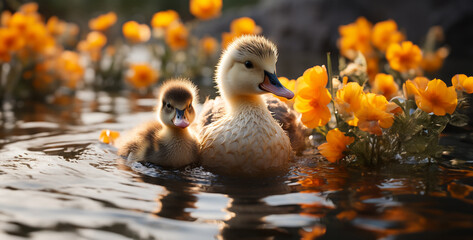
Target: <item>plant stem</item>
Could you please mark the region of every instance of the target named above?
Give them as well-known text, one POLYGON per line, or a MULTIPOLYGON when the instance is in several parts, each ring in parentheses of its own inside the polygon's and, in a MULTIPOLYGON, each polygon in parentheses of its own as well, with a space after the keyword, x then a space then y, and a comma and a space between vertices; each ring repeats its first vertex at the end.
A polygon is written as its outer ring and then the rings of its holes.
POLYGON ((339 117, 335 107, 334 96, 334 91, 333 82, 332 77, 333 79, 332 72, 331 54, 329 51, 327 54, 327 60, 328 76, 328 80, 331 97, 331 101, 334 115, 336 120, 336 126, 339 127, 339 117))

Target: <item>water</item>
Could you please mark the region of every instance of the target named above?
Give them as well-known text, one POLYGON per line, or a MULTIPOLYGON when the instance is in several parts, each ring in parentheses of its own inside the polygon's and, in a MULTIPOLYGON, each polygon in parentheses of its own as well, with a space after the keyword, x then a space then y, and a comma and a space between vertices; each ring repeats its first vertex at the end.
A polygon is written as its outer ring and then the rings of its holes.
POLYGON ((417 168, 413 166, 396 166, 371 171, 328 164, 316 155, 310 153, 297 159, 287 175, 261 179, 231 178, 215 175, 199 167, 189 167, 182 171, 159 168, 138 163, 127 165, 116 155, 113 147, 98 142, 99 131, 106 128, 123 132, 138 123, 153 118, 154 98, 120 97, 82 92, 74 99, 62 97, 55 100, 55 104, 28 103, 14 111, 7 110, 1 117, 0 148, 0 239, 249 239, 429 239, 471 239, 473 235, 473 166, 472 135, 464 134, 444 137, 444 143, 453 144, 458 147, 446 154, 444 164, 417 168), (450 163, 468 161, 458 166, 450 163))

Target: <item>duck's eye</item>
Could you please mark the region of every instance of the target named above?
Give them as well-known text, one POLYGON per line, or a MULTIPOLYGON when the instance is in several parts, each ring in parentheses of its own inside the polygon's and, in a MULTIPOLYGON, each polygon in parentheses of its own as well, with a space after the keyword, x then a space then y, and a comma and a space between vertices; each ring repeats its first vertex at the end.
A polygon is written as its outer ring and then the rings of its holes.
POLYGON ((167 103, 166 106, 168 109, 171 109, 172 107, 170 103, 167 103))
POLYGON ((245 61, 245 63, 244 63, 246 68, 250 69, 254 67, 252 62, 250 61, 245 61))

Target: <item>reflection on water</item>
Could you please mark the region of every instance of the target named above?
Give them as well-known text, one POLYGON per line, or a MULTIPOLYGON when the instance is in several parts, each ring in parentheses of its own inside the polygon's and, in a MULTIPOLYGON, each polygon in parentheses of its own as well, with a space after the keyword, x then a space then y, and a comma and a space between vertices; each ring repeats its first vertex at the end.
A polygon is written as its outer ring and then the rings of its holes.
POLYGON ((260 179, 223 177, 213 174, 198 166, 188 167, 182 170, 172 170, 141 163, 127 164, 115 154, 115 148, 97 142, 100 130, 106 128, 123 132, 138 123, 153 118, 154 97, 122 97, 84 92, 73 99, 62 97, 55 99, 53 105, 26 103, 17 111, 8 110, 0 115, 0 235, 0 239, 240 239, 379 239, 470 239, 473 235, 473 152, 470 148, 473 138, 471 134, 448 136, 441 141, 457 147, 444 156, 443 164, 419 167, 411 166, 391 166, 384 169, 372 170, 333 165, 320 160, 317 155, 308 154, 295 160, 288 175, 260 179))

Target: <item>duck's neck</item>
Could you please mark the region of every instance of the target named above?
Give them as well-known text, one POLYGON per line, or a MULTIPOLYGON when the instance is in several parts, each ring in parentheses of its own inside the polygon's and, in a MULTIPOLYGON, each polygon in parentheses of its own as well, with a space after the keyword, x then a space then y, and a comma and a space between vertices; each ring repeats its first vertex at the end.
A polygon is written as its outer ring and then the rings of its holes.
POLYGON ((234 114, 238 113, 247 112, 249 108, 252 109, 258 109, 262 111, 267 111, 267 108, 265 102, 262 97, 263 96, 257 95, 248 95, 246 96, 235 96, 227 97, 226 101, 227 105, 227 109, 228 109, 230 113, 234 114))

